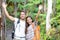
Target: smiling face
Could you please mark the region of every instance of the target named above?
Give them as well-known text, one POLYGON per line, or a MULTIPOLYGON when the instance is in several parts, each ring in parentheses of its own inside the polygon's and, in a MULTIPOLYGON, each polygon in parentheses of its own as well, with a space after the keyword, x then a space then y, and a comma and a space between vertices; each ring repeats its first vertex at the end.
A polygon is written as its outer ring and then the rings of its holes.
POLYGON ((29 15, 29 17, 26 18, 28 19, 26 19, 28 24, 30 24, 28 25, 32 24, 32 19, 29 15))
POLYGON ((20 17, 23 21, 25 18, 25 12, 21 12, 20 17))

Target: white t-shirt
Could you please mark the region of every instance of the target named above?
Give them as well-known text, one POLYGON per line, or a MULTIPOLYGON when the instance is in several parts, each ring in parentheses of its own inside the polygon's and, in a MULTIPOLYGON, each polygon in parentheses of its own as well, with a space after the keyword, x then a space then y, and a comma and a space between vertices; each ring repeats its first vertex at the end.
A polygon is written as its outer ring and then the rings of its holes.
POLYGON ((20 37, 24 37, 25 35, 25 21, 21 20, 19 21, 21 22, 17 24, 17 21, 20 19, 17 18, 15 18, 15 23, 14 21, 15 29, 15 36, 20 37))

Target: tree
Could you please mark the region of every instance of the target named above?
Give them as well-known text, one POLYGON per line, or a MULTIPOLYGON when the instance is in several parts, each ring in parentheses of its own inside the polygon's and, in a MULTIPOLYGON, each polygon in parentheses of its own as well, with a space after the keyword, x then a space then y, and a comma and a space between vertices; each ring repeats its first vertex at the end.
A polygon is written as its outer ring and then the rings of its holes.
POLYGON ((47 14, 46 19, 46 31, 47 35, 50 29, 51 29, 50 18, 50 17, 52 13, 52 0, 47 0, 48 2, 47 14))

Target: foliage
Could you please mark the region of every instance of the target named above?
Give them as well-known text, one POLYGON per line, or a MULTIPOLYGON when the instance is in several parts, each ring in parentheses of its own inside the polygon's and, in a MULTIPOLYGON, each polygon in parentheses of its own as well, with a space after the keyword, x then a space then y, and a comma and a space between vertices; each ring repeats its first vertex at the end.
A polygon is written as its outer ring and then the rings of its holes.
MULTIPOLYGON (((47 40, 59 40, 60 36, 58 35, 60 35, 59 31, 60 33, 59 27, 60 29, 60 7, 59 9, 60 5, 60 0, 57 0, 56 5, 56 14, 52 13, 54 14, 50 14, 53 15, 51 17, 51 21, 50 21, 52 29, 51 29, 50 33, 51 35, 50 36, 46 36, 46 30, 45 32, 46 26, 46 13, 45 12, 41 13, 40 13, 38 21, 39 21, 40 28, 41 30, 40 29, 41 40, 46 40, 47 37, 47 40), (54 30, 53 31, 53 29, 54 29, 54 30), (56 35, 56 33, 57 33, 57 34, 56 35)), ((28 1, 24 0, 8 0, 6 1, 8 5, 7 9, 10 14, 11 15, 15 16, 14 12, 14 8, 15 6, 14 6, 16 2, 16 7, 19 9, 17 11, 16 14, 18 18, 20 14, 20 11, 25 9, 27 11, 28 15, 32 16, 33 20, 35 20, 35 15, 36 17, 38 10, 38 6, 36 5, 42 2, 42 0, 26 0, 28 1)), ((10 22, 7 18, 7 27, 10 27, 11 25, 11 20, 10 22), (10 24, 10 25, 9 26, 9 24, 10 24)))
POLYGON ((56 14, 54 13, 52 14, 51 23, 52 29, 50 30, 50 34, 47 38, 47 40, 60 40, 60 28, 59 30, 60 26, 60 7, 59 9, 60 5, 60 0, 56 0, 56 14))

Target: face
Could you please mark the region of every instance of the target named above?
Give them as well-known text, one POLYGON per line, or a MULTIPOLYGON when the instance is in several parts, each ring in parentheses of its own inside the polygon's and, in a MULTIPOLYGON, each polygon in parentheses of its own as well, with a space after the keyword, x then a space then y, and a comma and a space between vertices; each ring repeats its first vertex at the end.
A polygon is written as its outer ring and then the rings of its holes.
POLYGON ((32 20, 29 16, 27 19, 27 23, 30 24, 32 23, 32 20))
POLYGON ((25 18, 25 13, 23 12, 22 11, 20 17, 23 21, 25 18))

